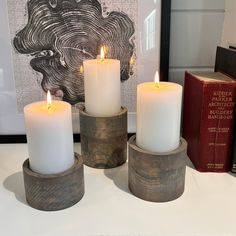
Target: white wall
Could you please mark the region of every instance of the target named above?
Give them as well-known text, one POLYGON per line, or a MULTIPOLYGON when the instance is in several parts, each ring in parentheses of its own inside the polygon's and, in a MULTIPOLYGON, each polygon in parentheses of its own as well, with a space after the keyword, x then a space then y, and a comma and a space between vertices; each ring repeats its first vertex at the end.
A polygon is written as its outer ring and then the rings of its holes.
POLYGON ((225 0, 225 16, 223 33, 222 40, 222 46, 227 47, 231 45, 236 47, 236 30, 235 26, 236 22, 236 0, 225 0))
POLYGON ((185 70, 198 71, 207 70, 205 71, 213 70, 216 50, 216 46, 221 45, 225 7, 225 0, 172 0, 171 19, 170 49, 169 80, 183 84, 185 70))

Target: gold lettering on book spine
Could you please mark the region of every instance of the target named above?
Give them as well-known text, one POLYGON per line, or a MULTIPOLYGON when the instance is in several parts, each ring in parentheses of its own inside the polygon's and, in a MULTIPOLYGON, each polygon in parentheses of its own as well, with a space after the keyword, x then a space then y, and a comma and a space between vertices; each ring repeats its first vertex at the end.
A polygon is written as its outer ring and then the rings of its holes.
POLYGON ((207 163, 207 168, 210 169, 223 169, 224 168, 224 164, 222 163, 207 163))
POLYGON ((209 109, 208 118, 210 120, 216 119, 217 120, 229 120, 233 119, 233 111, 235 104, 233 101, 233 96, 232 92, 222 91, 214 91, 211 100, 208 105, 209 109))

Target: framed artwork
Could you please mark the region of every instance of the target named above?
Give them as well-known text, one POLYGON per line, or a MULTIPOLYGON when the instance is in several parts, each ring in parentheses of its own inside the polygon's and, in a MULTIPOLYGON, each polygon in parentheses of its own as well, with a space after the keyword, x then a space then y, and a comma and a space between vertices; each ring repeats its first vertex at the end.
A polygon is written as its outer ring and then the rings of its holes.
POLYGON ((76 141, 79 137, 79 115, 74 105, 84 101, 83 72, 82 64, 84 60, 96 58, 100 51, 101 46, 105 46, 107 58, 119 59, 121 63, 121 74, 122 104, 129 109, 128 124, 129 133, 135 132, 136 122, 136 88, 139 83, 153 80, 155 71, 159 70, 161 80, 168 80, 169 50, 170 22, 170 0, 45 0, 2 0, 0 4, 0 127, 0 142, 22 142, 26 141, 23 111, 24 106, 33 102, 45 99, 47 90, 52 94, 54 99, 68 101, 73 107, 73 127, 76 141))

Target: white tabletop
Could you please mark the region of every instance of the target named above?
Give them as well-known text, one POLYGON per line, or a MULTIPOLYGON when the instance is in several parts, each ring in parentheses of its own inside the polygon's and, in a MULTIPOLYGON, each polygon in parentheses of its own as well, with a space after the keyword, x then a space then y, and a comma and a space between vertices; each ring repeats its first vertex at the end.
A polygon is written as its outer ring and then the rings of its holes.
MULTIPOLYGON (((0 236, 29 236, 59 236, 64 235, 69 236, 73 235, 80 236, 195 236, 236 236, 236 230, 235 224, 236 214, 236 177, 229 173, 223 173, 219 174, 211 173, 200 173, 193 169, 190 163, 186 171, 186 182, 184 194, 177 200, 165 203, 153 203, 144 201, 135 197, 129 192, 127 182, 127 164, 117 168, 108 170, 99 170, 85 167, 85 194, 81 201, 75 205, 67 209, 54 212, 45 212, 34 209, 27 205, 25 200, 22 171, 22 163, 27 157, 27 148, 26 144, 0 144, 0 236)), ((80 144, 75 144, 75 150, 80 154, 80 144)))

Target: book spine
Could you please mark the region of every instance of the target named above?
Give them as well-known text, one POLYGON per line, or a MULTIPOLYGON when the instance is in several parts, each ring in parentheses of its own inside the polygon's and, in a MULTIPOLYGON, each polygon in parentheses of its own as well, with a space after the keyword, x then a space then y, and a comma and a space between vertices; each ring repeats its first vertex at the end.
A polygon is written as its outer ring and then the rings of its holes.
POLYGON ((231 84, 226 84, 218 83, 212 84, 204 83, 203 100, 203 110, 201 119, 200 140, 199 146, 200 148, 200 159, 198 169, 201 171, 222 172, 226 172, 229 170, 231 153, 232 148, 233 128, 234 115, 235 93, 235 87, 231 84))
POLYGON ((234 133, 234 137, 232 151, 232 157, 231 168, 231 172, 236 173, 236 126, 235 124, 234 133))
POLYGON ((233 135, 234 109, 236 97, 236 83, 228 82, 211 82, 200 80, 193 74, 186 72, 185 78, 184 95, 183 129, 183 137, 188 141, 188 155, 196 168, 198 170, 202 172, 224 172, 228 171, 230 167, 233 135))

